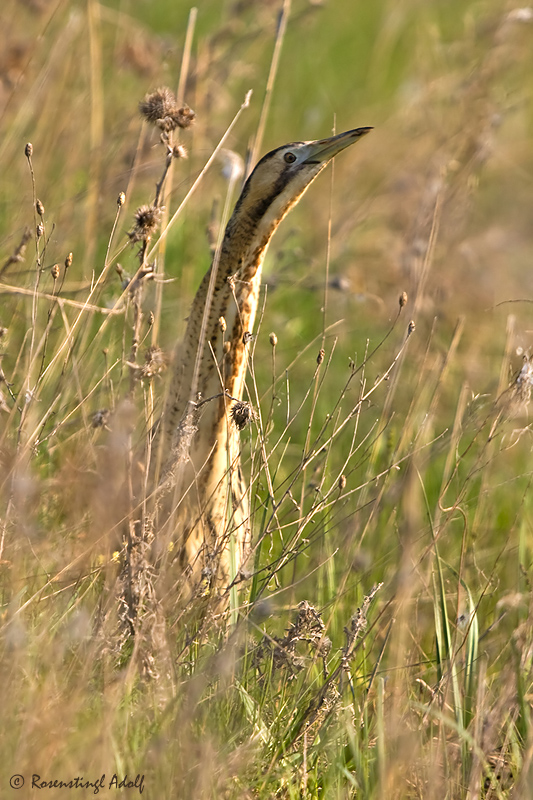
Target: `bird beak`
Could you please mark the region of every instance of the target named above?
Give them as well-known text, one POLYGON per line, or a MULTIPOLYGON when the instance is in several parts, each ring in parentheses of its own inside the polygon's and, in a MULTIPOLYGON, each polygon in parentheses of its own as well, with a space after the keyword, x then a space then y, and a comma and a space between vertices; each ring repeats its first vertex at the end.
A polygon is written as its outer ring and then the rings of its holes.
POLYGON ((310 164, 327 162, 343 150, 357 141, 372 130, 372 127, 361 127, 337 135, 332 137, 308 143, 308 155, 303 163, 310 164))

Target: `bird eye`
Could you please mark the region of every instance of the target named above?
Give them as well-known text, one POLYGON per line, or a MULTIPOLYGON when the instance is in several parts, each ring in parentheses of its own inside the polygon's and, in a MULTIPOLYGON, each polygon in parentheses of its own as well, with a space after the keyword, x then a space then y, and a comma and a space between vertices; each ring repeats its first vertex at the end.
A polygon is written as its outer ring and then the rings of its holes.
POLYGON ((284 159, 286 163, 294 163, 296 160, 296 156, 293 152, 288 152, 284 154, 284 159))

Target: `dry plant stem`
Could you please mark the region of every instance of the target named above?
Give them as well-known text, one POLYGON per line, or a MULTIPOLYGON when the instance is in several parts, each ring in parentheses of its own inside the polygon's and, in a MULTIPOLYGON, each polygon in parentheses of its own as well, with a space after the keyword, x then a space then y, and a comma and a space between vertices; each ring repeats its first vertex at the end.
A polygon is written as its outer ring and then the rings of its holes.
MULTIPOLYGON (((270 503, 274 510, 275 504, 275 499, 274 488, 271 473, 270 464, 267 457, 266 434, 267 429, 263 426, 259 396, 255 373, 253 356, 255 351, 255 343, 248 360, 248 368, 254 393, 255 417, 256 427, 258 434, 259 450, 260 448, 257 470, 252 466, 252 477, 257 471, 257 475, 261 475, 266 480, 270 503)), ((255 482, 253 477, 248 490, 251 499, 252 484, 255 482)), ((276 510, 274 516, 277 525, 281 528, 276 510)), ((258 328, 260 329, 265 306, 264 304, 258 328)), ((265 514, 267 511, 268 507, 265 503, 265 514)), ((255 455, 253 446, 251 452, 255 455)))
POLYGON ((92 261, 97 239, 96 233, 98 222, 98 202, 102 172, 102 161, 104 134, 104 107, 103 84, 102 51, 102 37, 100 13, 100 4, 93 0, 88 0, 87 7, 87 19, 89 46, 90 70, 90 116, 89 121, 90 143, 90 155, 89 178, 86 207, 84 260, 87 265, 92 261))
MULTIPOLYGON (((65 339, 47 366, 43 373, 42 378, 44 378, 53 367, 67 348, 71 353, 74 340, 74 334, 79 326, 84 316, 85 310, 97 310, 110 316, 115 314, 122 313, 120 301, 129 294, 126 288, 114 308, 106 312, 99 307, 91 308, 91 300, 106 277, 112 262, 104 266, 94 285, 85 301, 79 305, 75 303, 75 307, 80 307, 80 312, 75 319, 70 330, 70 336, 65 339)), ((97 337, 102 335, 103 330, 106 326, 106 321, 100 326, 91 346, 95 346, 97 337)), ((64 361, 68 361, 69 355, 68 353, 64 361)), ((73 305, 71 300, 67 305, 73 305)), ((66 303, 62 299, 61 303, 66 303)), ((122 249, 126 248, 125 244, 122 249)))
MULTIPOLYGON (((330 436, 320 443, 316 441, 313 448, 306 457, 299 469, 295 471, 280 499, 273 505, 273 509, 264 526, 263 533, 256 547, 258 547, 267 535, 278 528, 276 524, 276 515, 281 506, 291 495, 292 490, 300 476, 302 467, 312 462, 321 450, 330 447, 351 419, 356 416, 364 402, 368 400, 382 382, 386 380, 401 358, 409 339, 408 335, 387 371, 380 377, 368 391, 362 390, 361 396, 352 410, 334 430, 330 436)), ((305 527, 320 508, 320 504, 311 509, 309 513, 300 520, 296 531, 284 548, 284 553, 275 566, 276 571, 282 567, 294 555, 294 548, 299 541, 305 527)), ((265 590, 268 582, 266 579, 258 596, 265 590)), ((385 471, 386 475, 392 470, 394 465, 392 465, 385 471)))
POLYGON ((306 467, 307 469, 306 457, 310 448, 311 431, 314 420, 320 389, 323 384, 333 357, 336 344, 335 340, 328 358, 327 364, 322 369, 323 360, 325 356, 323 348, 320 350, 317 360, 317 365, 313 380, 313 393, 304 446, 302 450, 302 491, 300 505, 303 507, 306 478, 306 467), (323 376, 320 377, 321 371, 323 376))
MULTIPOLYGON (((33 149, 30 145, 26 145, 26 154, 31 177, 32 191, 32 198, 34 222, 36 261, 36 271, 33 292, 32 312, 31 321, 31 334, 28 365, 32 365, 33 357, 33 351, 36 333, 37 317, 37 298, 42 268, 39 246, 40 237, 45 235, 44 226, 38 221, 37 210, 37 200, 34 169, 33 170, 32 155, 33 149), (42 232, 39 231, 42 226, 42 232)), ((25 393, 31 392, 31 366, 27 368, 27 375, 25 387, 25 393)))
MULTIPOLYGON (((192 45, 197 17, 197 8, 190 9, 184 47, 176 96, 180 99, 184 97, 189 69, 192 45)), ((153 346, 157 344, 159 340, 163 294, 163 284, 156 280, 154 312, 154 320, 151 337, 153 346)), ((162 229, 166 228, 169 216, 169 201, 172 191, 174 169, 173 164, 174 159, 170 156, 169 172, 165 183, 162 201, 162 212, 161 225, 162 229)), ((163 277, 165 270, 166 237, 159 242, 156 264, 156 276, 163 277)), ((170 133, 171 138, 179 130, 170 133)), ((156 205, 159 203, 156 195, 156 205)))
POLYGON ((290 14, 291 6, 291 0, 283 0, 283 4, 279 20, 277 34, 267 82, 265 92, 260 118, 253 146, 250 155, 247 173, 249 173, 258 160, 259 153, 262 147, 262 143, 270 106, 272 93, 277 73, 281 51, 290 14))
MULTIPOLYGON (((204 352, 209 314, 213 299, 214 289, 216 282, 221 251, 221 247, 224 236, 224 227, 221 227, 219 234, 219 239, 212 266, 205 304, 205 310, 203 315, 198 344, 191 388, 190 399, 194 399, 197 394, 199 376, 202 356, 204 352)), ((243 110, 248 107, 250 95, 249 93, 220 143, 207 163, 205 169, 211 161, 240 115, 243 110)), ((225 211, 226 219, 229 215, 229 197, 237 179, 236 175, 232 175, 228 188, 225 211)), ((173 218, 176 218, 177 211, 173 218)), ((192 192, 194 184, 190 191, 192 192)))
MULTIPOLYGON (((96 282, 94 276, 94 269, 92 275, 90 297, 95 301, 97 301, 104 286, 110 266, 114 262, 114 258, 110 260, 110 252, 117 228, 119 219, 124 210, 127 197, 126 193, 118 193, 115 216, 107 245, 103 268, 96 282)), ((90 347, 94 346, 94 338, 90 346, 89 339, 91 335, 90 326, 86 326, 72 346, 72 350, 77 349, 80 353, 84 354, 90 347)), ((112 313, 119 310, 116 304, 114 308, 109 310, 112 313)))
POLYGON ((132 336, 128 364, 130 371, 130 380, 129 391, 130 397, 133 393, 137 382, 137 356, 141 335, 141 330, 143 317, 142 306, 143 285, 139 280, 132 292, 131 300, 133 308, 133 319, 132 336))
POLYGON ((0 270, 0 279, 11 265, 23 262, 25 258, 25 253, 27 245, 32 236, 30 229, 26 228, 17 247, 4 263, 0 270))
MULTIPOLYGON (((44 292, 38 292, 37 297, 40 299, 51 301, 62 307, 68 307, 78 309, 84 311, 100 313, 104 315, 119 315, 124 313, 123 309, 118 309, 114 308, 110 309, 94 305, 90 303, 63 298, 57 295, 44 292)), ((29 289, 8 284, 0 283, 0 293, 25 295, 34 297, 36 292, 32 289, 29 289)))
POLYGON ((206 163, 185 197, 166 226, 161 232, 159 237, 146 256, 147 261, 154 257, 155 251, 159 246, 160 242, 167 236, 169 231, 182 212, 182 211, 201 182, 203 177, 217 157, 231 131, 232 131, 243 111, 248 108, 251 96, 251 89, 246 95, 245 99, 206 163))

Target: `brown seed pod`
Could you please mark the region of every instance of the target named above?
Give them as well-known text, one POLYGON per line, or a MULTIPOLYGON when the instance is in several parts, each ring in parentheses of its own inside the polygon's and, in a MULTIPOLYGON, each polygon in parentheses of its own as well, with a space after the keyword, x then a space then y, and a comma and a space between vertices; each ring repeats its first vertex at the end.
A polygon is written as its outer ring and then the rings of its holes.
POLYGON ((249 423, 253 416, 253 410, 250 404, 244 401, 236 401, 230 411, 231 418, 238 430, 243 430, 249 423))
POLYGON ((153 92, 146 95, 143 100, 139 103, 139 110, 141 114, 146 120, 154 125, 167 118, 171 118, 173 114, 178 112, 177 102, 174 94, 170 88, 165 86, 157 89, 153 92))
POLYGON ((183 106, 177 110, 177 112, 173 113, 172 117, 176 124, 176 126, 185 129, 191 126, 195 121, 196 115, 194 111, 187 106, 183 106))
POLYGON ((137 209, 134 215, 135 225, 128 235, 132 243, 149 240, 157 230, 160 224, 162 215, 162 208, 152 205, 143 205, 137 209))
POLYGON ((184 159, 188 158, 188 154, 187 150, 182 144, 177 144, 172 147, 171 154, 173 158, 178 159, 184 159))

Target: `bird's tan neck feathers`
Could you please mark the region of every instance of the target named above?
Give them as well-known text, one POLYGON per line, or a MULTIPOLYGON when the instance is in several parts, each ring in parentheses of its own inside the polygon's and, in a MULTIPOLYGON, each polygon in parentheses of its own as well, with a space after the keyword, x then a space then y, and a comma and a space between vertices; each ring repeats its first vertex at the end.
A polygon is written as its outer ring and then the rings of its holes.
MULTIPOLYGON (((193 302, 184 339, 176 355, 176 364, 165 413, 165 427, 171 437, 182 417, 190 401, 204 400, 226 392, 234 398, 242 398, 246 368, 245 364, 250 346, 250 337, 246 335, 252 332, 260 287, 262 265, 269 242, 282 219, 301 197, 308 184, 295 196, 293 186, 272 186, 270 192, 262 193, 264 187, 247 184, 227 226, 219 257, 205 276, 193 302), (204 313, 208 315, 203 351, 199 359, 200 366, 195 387, 193 381, 204 313), (216 273, 210 308, 206 308, 211 272, 215 267, 216 273), (220 318, 225 320, 226 329, 222 335, 220 318)), ((223 418, 227 402, 222 397, 209 403, 204 413, 214 424, 214 415, 223 418)))

